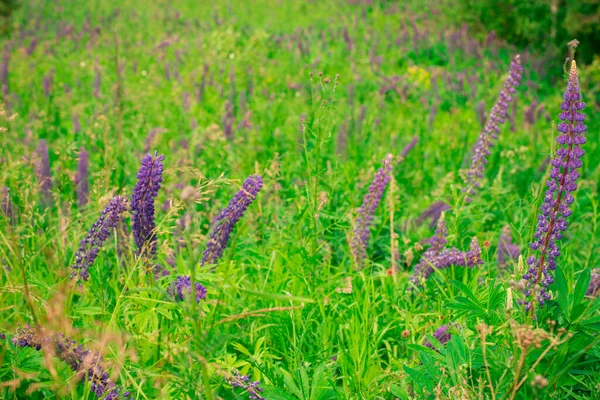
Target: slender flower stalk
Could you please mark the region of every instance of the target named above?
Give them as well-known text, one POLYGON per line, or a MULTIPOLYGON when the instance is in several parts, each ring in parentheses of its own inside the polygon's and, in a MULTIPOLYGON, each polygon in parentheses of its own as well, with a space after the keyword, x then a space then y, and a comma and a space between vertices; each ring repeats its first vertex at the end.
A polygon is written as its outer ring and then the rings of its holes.
POLYGON ((498 267, 500 270, 504 270, 508 261, 517 259, 520 254, 520 249, 518 245, 512 243, 510 228, 511 227, 507 226, 503 228, 499 241, 497 256, 498 267))
POLYGON ((38 179, 42 200, 43 207, 47 208, 52 206, 52 182, 50 170, 48 147, 46 140, 41 139, 37 148, 36 153, 38 159, 36 163, 36 174, 38 179))
POLYGON ((241 388, 247 392, 250 396, 249 397, 250 400, 265 400, 261 394, 264 390, 260 386, 260 381, 250 381, 250 377, 247 375, 240 375, 239 371, 235 371, 232 375, 227 378, 228 383, 234 388, 241 388))
POLYGON ((85 148, 81 147, 79 155, 78 166, 75 181, 77 188, 77 193, 78 207, 81 208, 85 206, 88 202, 89 194, 88 164, 89 157, 88 153, 85 148))
POLYGON ((529 246, 538 254, 530 256, 527 260, 528 269, 523 277, 527 282, 524 292, 527 299, 525 306, 527 310, 533 310, 533 299, 537 300, 540 306, 544 305, 545 301, 551 298, 548 288, 554 281, 552 272, 556 267, 556 259, 560 256, 560 252, 557 241, 561 239, 568 225, 567 219, 572 213, 570 206, 574 201, 573 193, 577 188, 577 181, 580 176, 578 169, 582 167, 581 157, 586 153, 581 147, 586 141, 585 133, 588 129, 583 123, 586 115, 581 111, 585 108, 580 91, 576 64, 574 60, 571 65, 569 79, 564 97, 564 101, 561 105, 562 111, 559 115, 561 122, 558 126, 559 134, 556 139, 559 146, 554 157, 551 162, 551 169, 544 200, 540 208, 537 229, 534 235, 534 240, 529 246))
POLYGON ((29 347, 50 352, 58 358, 68 364, 71 369, 76 372, 79 378, 83 382, 91 382, 91 391, 98 399, 111 400, 123 398, 127 399, 130 395, 129 391, 121 394, 121 389, 110 379, 108 374, 102 364, 104 360, 99 353, 90 351, 75 341, 68 338, 63 334, 48 332, 44 329, 40 328, 32 328, 27 325, 23 329, 19 329, 16 334, 12 339, 13 344, 22 348, 29 347))
POLYGON ((230 202, 227 208, 223 209, 213 222, 209 240, 201 261, 201 265, 210 264, 215 264, 221 257, 226 247, 233 228, 256 197, 263 185, 262 177, 257 175, 252 175, 247 178, 242 187, 230 202))
MULTIPOLYGON (((191 278, 188 276, 177 276, 175 280, 168 290, 169 295, 173 297, 176 300, 180 301, 184 301, 186 297, 191 294, 191 278)), ((195 299, 197 303, 205 299, 207 294, 207 290, 204 286, 197 282, 195 284, 195 299)))
POLYGON ((134 188, 131 200, 130 206, 132 213, 132 226, 134 241, 138 249, 138 255, 146 256, 151 258, 155 256, 157 249, 155 227, 155 210, 154 201, 158 194, 162 180, 163 166, 164 155, 158 155, 156 151, 154 156, 148 154, 143 158, 141 166, 137 175, 138 180, 134 188))
POLYGON ((393 157, 389 153, 383 161, 383 166, 377 172, 372 182, 360 208, 359 207, 354 234, 351 244, 352 253, 357 266, 360 268, 364 267, 364 262, 366 258, 366 251, 370 237, 370 226, 374 218, 375 211, 381 201, 383 194, 391 179, 393 157))
POLYGON ((89 279, 89 269, 98 255, 103 244, 110 235, 112 229, 116 228, 121 219, 121 214, 127 210, 127 200, 121 196, 115 196, 102 212, 99 219, 94 223, 85 238, 80 242, 80 246, 75 258, 75 262, 72 268, 71 278, 77 278, 86 281, 89 279))
POLYGON ((509 74, 505 81, 503 90, 500 92, 498 100, 492 109, 483 129, 480 134, 479 137, 472 150, 473 155, 470 167, 466 174, 465 187, 463 190, 469 196, 474 196, 480 185, 480 180, 484 175, 485 167, 488 161, 487 157, 491 154, 490 149, 494 144, 494 141, 498 139, 499 127, 506 119, 509 105, 514 99, 515 87, 519 85, 521 80, 522 68, 519 54, 511 62, 509 74))

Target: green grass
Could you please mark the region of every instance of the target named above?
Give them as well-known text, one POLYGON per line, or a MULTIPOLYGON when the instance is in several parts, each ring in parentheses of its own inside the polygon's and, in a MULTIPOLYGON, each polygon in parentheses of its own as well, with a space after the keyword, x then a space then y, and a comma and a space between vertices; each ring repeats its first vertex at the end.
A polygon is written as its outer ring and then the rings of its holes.
MULTIPOLYGON (((498 272, 496 253, 501 230, 507 224, 526 258, 546 170, 539 168, 555 146, 557 115, 565 86, 561 59, 552 60, 543 79, 526 59, 523 83, 518 89, 515 123, 505 123, 488 165, 483 187, 471 203, 464 204, 462 177, 480 129, 476 109, 481 100, 490 112, 516 50, 502 44, 480 49, 481 57, 448 46, 443 37, 455 31, 444 15, 423 2, 363 5, 344 2, 260 1, 200 2, 181 0, 166 2, 96 0, 88 2, 24 2, 14 16, 9 69, 9 92, 0 140, 0 186, 9 187, 16 217, 14 224, 0 212, 0 328, 8 337, 0 346, 0 399, 96 398, 68 367, 47 351, 16 347, 10 341, 18 326, 39 323, 50 331, 62 332, 103 355, 114 380, 138 399, 245 399, 249 395, 227 384, 226 377, 236 369, 262 383, 266 399, 281 399, 510 398, 516 383, 524 379, 514 398, 597 399, 600 385, 600 301, 581 296, 590 269, 600 266, 598 104, 588 101, 588 143, 569 228, 562 242, 553 300, 533 319, 515 302, 523 296, 513 285, 521 276, 514 261, 505 275, 498 272), (78 286, 68 278, 78 244, 113 195, 131 196, 149 130, 164 127, 147 148, 165 155, 164 181, 156 203, 159 265, 175 259, 173 274, 155 281, 143 260, 136 259, 132 238, 113 234, 92 266, 90 280, 78 286), (472 269, 454 267, 434 273, 423 288, 415 288, 408 280, 422 252, 419 242, 434 233, 427 225, 417 226, 415 219, 438 199, 455 206, 447 215, 450 245, 466 250, 473 236, 482 244, 484 264, 472 269), (420 142, 405 160, 394 162, 394 182, 376 211, 368 251, 368 265, 360 271, 352 261, 350 245, 356 212, 385 154, 398 155, 416 134, 420 142), (263 175, 264 187, 234 231, 224 256, 215 268, 199 266, 212 221, 251 173, 263 175), (38 140, 48 141, 53 184, 53 207, 42 208, 35 170, 38 140), (190 274, 209 289, 205 302, 174 302, 166 293, 176 274, 190 274), (90 152, 90 203, 83 209, 77 208, 75 178, 79 148, 90 152), (438 352, 422 346, 438 327, 454 322, 452 340, 438 352), (226 140, 221 123, 227 100, 235 106, 234 140, 226 140), (527 125, 524 113, 535 98, 551 116, 527 125), (532 331, 541 346, 528 348, 519 369, 524 346, 516 339, 532 331), (398 273, 390 275, 392 242, 402 256, 398 273), (51 95, 44 95, 43 79, 53 70, 51 95), (395 89, 383 94, 379 88, 397 78, 395 89), (100 96, 93 95, 97 70, 101 78, 100 96), (25 52, 33 36, 39 40, 31 56, 25 52), (482 323, 493 328, 481 345, 482 323), (412 22, 423 38, 414 46, 412 22), (534 386, 536 374, 548 380, 544 387, 534 386), (342 32, 345 27, 353 41, 349 51, 342 32), (187 185, 195 189, 193 198, 181 196, 187 185), (72 127, 75 113, 83 127, 79 133, 72 127), (201 102, 195 97, 202 79, 205 83, 201 102), (173 44, 158 50, 157 45, 168 38, 173 44), (73 26, 73 33, 61 38, 66 25, 73 26), (237 127, 246 115, 252 127, 237 127), (191 99, 188 111, 182 103, 186 92, 191 99), (431 107, 438 112, 429 127, 431 107), (339 140, 342 124, 349 133, 339 140), (383 57, 379 67, 372 56, 383 57), (468 78, 475 82, 472 96, 468 78)), ((598 62, 579 69, 584 100, 597 98, 598 62)))

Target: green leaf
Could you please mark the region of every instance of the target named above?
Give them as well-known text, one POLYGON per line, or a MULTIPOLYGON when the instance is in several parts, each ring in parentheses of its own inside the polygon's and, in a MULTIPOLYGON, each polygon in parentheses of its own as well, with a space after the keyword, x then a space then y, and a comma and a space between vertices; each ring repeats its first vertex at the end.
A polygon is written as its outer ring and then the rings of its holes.
POLYGON ((565 276, 560 266, 557 266, 555 272, 556 279, 554 284, 557 288, 558 297, 557 299, 562 315, 566 318, 569 306, 569 295, 568 288, 565 276))
POLYGON ((590 269, 586 268, 580 275, 575 287, 573 305, 577 305, 581 303, 588 289, 589 284, 591 277, 591 273, 590 269))
POLYGON ((455 280, 451 280, 452 284, 456 287, 468 297, 473 303, 477 304, 479 308, 484 309, 484 308, 481 304, 477 298, 467 286, 463 283, 459 281, 455 280))

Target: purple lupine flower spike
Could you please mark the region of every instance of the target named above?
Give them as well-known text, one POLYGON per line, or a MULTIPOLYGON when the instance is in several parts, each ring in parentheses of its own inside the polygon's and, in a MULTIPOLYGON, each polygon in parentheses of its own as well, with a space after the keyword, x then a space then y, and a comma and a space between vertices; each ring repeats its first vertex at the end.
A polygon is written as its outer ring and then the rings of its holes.
POLYGON ((523 294, 528 298, 524 305, 528 311, 533 307, 532 300, 536 299, 541 307, 552 296, 548 291, 548 286, 554 282, 552 271, 556 269, 556 260, 559 256, 560 252, 557 241, 561 239, 568 225, 567 219, 573 211, 569 208, 574 201, 573 193, 577 188, 577 181, 580 176, 578 169, 582 167, 581 157, 585 153, 581 146, 586 143, 585 133, 588 129, 584 124, 585 114, 581 111, 585 108, 580 91, 576 64, 574 60, 571 65, 569 80, 561 107, 562 111, 559 115, 561 122, 558 126, 559 134, 556 139, 559 146, 554 157, 551 162, 551 169, 544 200, 540 208, 541 212, 538 216, 538 223, 534 239, 529 247, 538 253, 527 258, 528 269, 522 278, 528 282, 523 294))
POLYGON ((155 210, 154 201, 158 193, 162 179, 164 155, 158 155, 156 151, 154 156, 148 154, 143 158, 142 163, 137 175, 138 180, 134 188, 131 200, 130 206, 132 213, 132 226, 134 241, 139 250, 137 254, 152 257, 156 254, 157 249, 155 229, 155 210))
POLYGON ((78 115, 79 114, 75 113, 72 118, 73 126, 73 132, 76 134, 80 132, 81 130, 81 126, 78 115))
POLYGON ((589 285, 586 294, 587 297, 594 298, 600 297, 600 268, 598 268, 593 271, 592 271, 589 285))
POLYGON ((46 208, 52 206, 52 181, 50 171, 49 157, 48 148, 46 140, 41 139, 37 148, 36 153, 38 159, 36 163, 36 173, 38 178, 42 201, 42 205, 46 208))
POLYGON ((227 379, 228 383, 234 388, 241 388, 246 391, 249 395, 249 400, 265 400, 261 394, 264 390, 260 386, 260 381, 250 381, 250 377, 247 375, 242 375, 236 370, 227 379))
MULTIPOLYGON (((451 340, 452 335, 448 332, 452 326, 452 324, 448 324, 450 325, 444 325, 439 328, 434 332, 433 337, 436 339, 444 346, 451 340)), ((424 345, 427 347, 435 350, 435 348, 429 340, 430 339, 426 339, 424 345)))
POLYGON ((72 268, 71 278, 76 278, 86 281, 89 279, 89 269, 95 260, 105 240, 110 236, 111 230, 115 228, 121 219, 121 214, 127 210, 127 200, 121 196, 115 196, 102 212, 100 217, 92 226, 85 238, 80 242, 80 246, 75 258, 75 262, 72 268))
POLYGON ((375 211, 381 201, 383 194, 391 179, 393 157, 389 153, 383 161, 383 166, 377 172, 369 188, 368 192, 365 196, 362 204, 358 211, 354 233, 351 245, 352 253, 357 266, 361 268, 364 267, 364 262, 366 258, 366 251, 370 236, 370 226, 374 218, 375 211))
MULTIPOLYGON (((492 109, 483 129, 480 134, 472 150, 473 155, 469 170, 466 174, 464 193, 465 191, 469 197, 475 195, 480 185, 480 180, 483 176, 487 162, 487 157, 491 154, 490 149, 497 138, 500 131, 499 125, 503 123, 507 117, 507 113, 509 105, 514 99, 515 87, 520 85, 522 69, 519 54, 511 62, 509 74, 505 81, 503 90, 500 92, 498 100, 492 109)), ((471 199, 467 198, 467 202, 471 199)))
POLYGON ((411 141, 405 146, 400 155, 403 159, 408 155, 417 144, 418 142, 418 137, 416 134, 411 141))
POLYGON ((98 399, 111 400, 122 398, 127 400, 129 396, 129 392, 122 393, 122 391, 110 378, 103 365, 104 359, 99 353, 91 351, 85 348, 80 344, 62 334, 58 333, 48 332, 42 328, 32 328, 27 324, 23 329, 19 329, 11 340, 14 346, 34 348, 39 351, 44 349, 49 350, 58 358, 67 364, 77 375, 82 382, 86 381, 91 382, 91 391, 98 399))
MULTIPOLYGON (((191 278, 188 276, 177 276, 175 280, 168 290, 169 295, 173 297, 176 300, 180 301, 184 301, 187 296, 191 294, 191 278)), ((195 281, 195 299, 197 303, 205 299, 207 294, 207 289, 201 284, 195 281)))
POLYGON ((498 268, 501 270, 505 269, 506 265, 509 260, 513 260, 518 258, 520 254, 520 249, 518 245, 512 243, 510 227, 507 226, 503 228, 499 241, 497 256, 498 268))
POLYGON ((82 147, 80 150, 79 156, 78 165, 75 181, 77 188, 77 193, 78 207, 81 208, 87 204, 89 195, 88 163, 89 159, 87 151, 82 147))
POLYGON ((101 87, 101 75, 100 70, 97 65, 95 68, 95 75, 93 91, 93 95, 94 97, 99 98, 101 95, 100 91, 101 87))
POLYGON ((426 219, 431 218, 430 227, 432 229, 437 226, 437 224, 443 212, 452 209, 445 201, 439 201, 434 203, 430 206, 418 217, 416 221, 417 225, 422 225, 426 219))
POLYGON ((201 261, 201 265, 216 263, 221 257, 227 245, 231 233, 237 221, 241 218, 248 207, 255 199, 263 184, 262 176, 252 175, 247 178, 242 187, 230 202, 227 208, 223 209, 214 222, 212 226, 212 231, 201 261))

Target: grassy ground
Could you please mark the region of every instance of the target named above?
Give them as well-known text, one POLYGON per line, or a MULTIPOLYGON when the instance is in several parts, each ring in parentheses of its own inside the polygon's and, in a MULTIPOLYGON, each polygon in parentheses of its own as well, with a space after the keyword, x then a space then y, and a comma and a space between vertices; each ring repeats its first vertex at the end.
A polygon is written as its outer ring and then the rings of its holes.
POLYGON ((516 50, 491 37, 474 38, 447 22, 444 10, 422 2, 366 5, 359 2, 245 1, 218 2, 97 0, 86 2, 24 2, 15 16, 12 37, 3 43, 7 74, 0 148, 0 186, 10 189, 13 217, 0 213, 0 328, 7 336, 0 349, 0 398, 96 398, 75 372, 47 351, 14 346, 9 339, 26 324, 64 333, 103 355, 112 379, 138 399, 248 398, 249 393, 226 382, 235 369, 261 383, 265 399, 530 398, 600 398, 599 301, 581 295, 591 269, 600 266, 598 104, 594 103, 598 63, 579 69, 589 128, 582 174, 568 230, 562 242, 553 299, 534 319, 516 303, 523 296, 514 286, 523 273, 515 259, 502 274, 497 263, 498 239, 505 225, 526 259, 547 169, 544 161, 556 146, 556 125, 564 88, 563 60, 521 52, 524 76, 486 170, 483 188, 468 204, 461 190, 472 147, 481 129, 481 111, 493 107, 516 50), (146 261, 137 257, 130 235, 114 232, 91 268, 90 280, 79 286, 68 277, 80 241, 113 195, 131 196, 142 157, 155 151, 165 155, 164 181, 156 202, 157 262, 172 273, 155 280, 146 261), (415 221, 428 206, 442 199, 453 207, 446 215, 449 245, 465 250, 474 236, 482 247, 483 264, 471 269, 455 267, 435 272, 421 289, 408 280, 423 251, 420 241, 433 235, 433 228, 415 221), (222 259, 214 266, 199 266, 212 221, 251 173, 263 175, 264 187, 235 229, 222 259), (366 268, 358 268, 349 251, 357 210, 385 154, 395 154, 393 180, 374 216, 366 268), (174 301, 166 292, 177 274, 190 274, 209 291, 201 303, 174 301), (47 140, 52 183, 51 201, 44 203, 36 173, 40 139, 47 140), (87 206, 77 206, 75 176, 81 147, 89 152, 90 192, 87 206), (451 341, 437 351, 422 345, 438 328, 453 322, 451 341), (416 134, 419 143, 403 160, 397 156, 416 134))

